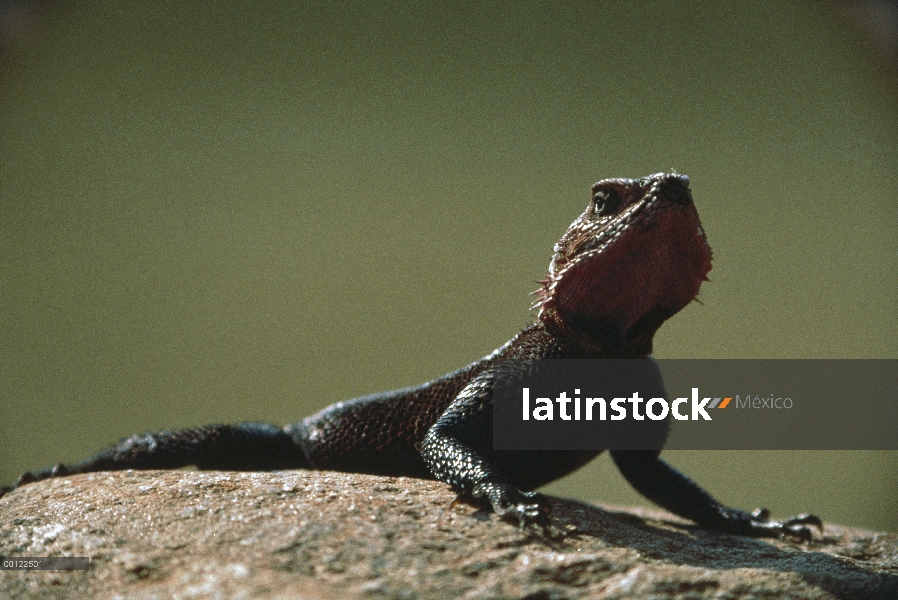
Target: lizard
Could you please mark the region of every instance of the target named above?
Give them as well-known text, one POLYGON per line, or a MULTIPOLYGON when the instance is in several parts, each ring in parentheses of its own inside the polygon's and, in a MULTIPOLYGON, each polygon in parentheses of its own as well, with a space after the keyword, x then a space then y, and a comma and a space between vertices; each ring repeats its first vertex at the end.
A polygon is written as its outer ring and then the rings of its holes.
MULTIPOLYGON (((685 175, 659 173, 636 179, 611 178, 593 184, 589 204, 555 245, 548 273, 540 282, 532 309, 539 309, 534 322, 495 351, 475 362, 422 385, 339 402, 295 424, 284 426, 254 422, 134 435, 80 463, 59 465, 21 475, 16 485, 78 473, 131 469, 169 469, 194 466, 200 469, 249 470, 314 469, 436 479, 446 483, 462 497, 522 526, 548 521, 547 499, 533 490, 580 468, 602 451, 502 451, 492 449, 492 381, 498 368, 515 360, 580 358, 599 359, 650 358, 654 334, 666 320, 694 301, 711 268, 712 254, 685 175)), ((821 519, 808 514, 772 521, 766 508, 750 512, 725 506, 658 456, 661 450, 611 450, 610 456, 626 480, 650 501, 705 528, 739 536, 811 538, 810 525, 822 529, 821 519)), ((15 487, 0 488, 0 496, 15 487)))

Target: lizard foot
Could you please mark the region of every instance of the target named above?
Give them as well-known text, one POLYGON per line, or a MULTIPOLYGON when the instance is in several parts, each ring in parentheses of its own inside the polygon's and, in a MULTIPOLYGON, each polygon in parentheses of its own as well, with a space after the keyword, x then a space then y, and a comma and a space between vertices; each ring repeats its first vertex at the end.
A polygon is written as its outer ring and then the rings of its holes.
POLYGON ((542 495, 536 492, 522 492, 508 484, 502 483, 483 482, 476 485, 472 491, 472 496, 476 499, 487 499, 498 516, 509 521, 516 522, 522 531, 528 524, 536 524, 545 528, 549 524, 548 513, 548 505, 542 495))
POLYGON ((791 537, 797 538, 804 543, 812 540, 812 533, 809 526, 816 527, 822 534, 823 530, 823 522, 813 514, 803 514, 787 518, 780 521, 770 520, 770 510, 763 508, 758 508, 750 514, 749 529, 748 534, 760 537, 778 537, 782 538, 791 537))

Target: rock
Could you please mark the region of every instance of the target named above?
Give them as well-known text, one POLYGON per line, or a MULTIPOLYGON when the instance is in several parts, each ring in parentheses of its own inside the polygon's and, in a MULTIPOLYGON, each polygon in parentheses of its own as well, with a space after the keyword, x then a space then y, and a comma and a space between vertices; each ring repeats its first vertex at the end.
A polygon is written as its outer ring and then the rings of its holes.
POLYGON ((751 539, 708 532, 660 511, 604 507, 551 498, 553 533, 530 527, 526 531, 466 504, 452 505, 454 496, 444 484, 430 481, 327 472, 289 471, 272 473, 173 471, 126 472, 81 475, 30 484, 0 499, 0 554, 6 557, 90 556, 90 571, 0 571, 0 598, 218 598, 542 598, 858 598, 898 598, 898 536, 830 525, 810 543, 751 539))

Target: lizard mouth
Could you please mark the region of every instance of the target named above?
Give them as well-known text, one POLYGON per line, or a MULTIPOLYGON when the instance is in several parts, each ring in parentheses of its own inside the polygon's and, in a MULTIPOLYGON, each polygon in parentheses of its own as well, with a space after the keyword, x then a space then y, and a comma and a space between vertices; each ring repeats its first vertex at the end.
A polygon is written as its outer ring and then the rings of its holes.
POLYGON ((542 282, 534 308, 540 308, 539 318, 567 329, 567 325, 589 321, 602 324, 600 329, 622 336, 648 314, 665 315, 661 322, 684 307, 696 297, 701 283, 711 269, 711 252, 691 196, 688 177, 676 174, 658 174, 639 179, 609 179, 598 182, 592 187, 593 197, 583 214, 575 221, 555 247, 548 275, 542 282))

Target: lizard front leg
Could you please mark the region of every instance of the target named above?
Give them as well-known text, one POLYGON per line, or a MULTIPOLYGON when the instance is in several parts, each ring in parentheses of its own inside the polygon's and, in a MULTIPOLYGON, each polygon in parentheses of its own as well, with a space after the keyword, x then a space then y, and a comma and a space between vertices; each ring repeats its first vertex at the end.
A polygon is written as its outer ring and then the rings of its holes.
POLYGON ((629 483, 646 498, 677 515, 689 519, 706 528, 732 534, 759 537, 776 537, 793 536, 805 541, 811 539, 810 525, 823 530, 821 519, 813 515, 805 514, 778 521, 769 520, 769 512, 765 509, 759 509, 751 513, 721 504, 694 482, 658 457, 658 451, 611 451, 613 460, 629 483))
MULTIPOLYGON (((244 470, 270 470, 292 468, 308 468, 308 462, 300 446, 295 443, 293 436, 281 427, 265 423, 245 423, 236 425, 213 425, 177 431, 166 431, 134 435, 84 461, 68 465, 61 464, 34 472, 26 472, 18 479, 17 486, 49 478, 89 472, 134 469, 141 470, 178 468, 188 466, 195 466, 201 469, 244 470)), ((0 497, 13 488, 4 486, 0 491, 0 497)))
POLYGON ((421 444, 421 454, 427 466, 436 478, 448 484, 457 492, 481 501, 487 501, 500 517, 515 521, 522 527, 529 523, 545 521, 545 506, 538 493, 521 491, 508 481, 483 455, 483 450, 492 447, 492 427, 491 376, 487 373, 476 378, 467 385, 429 430, 421 444))

